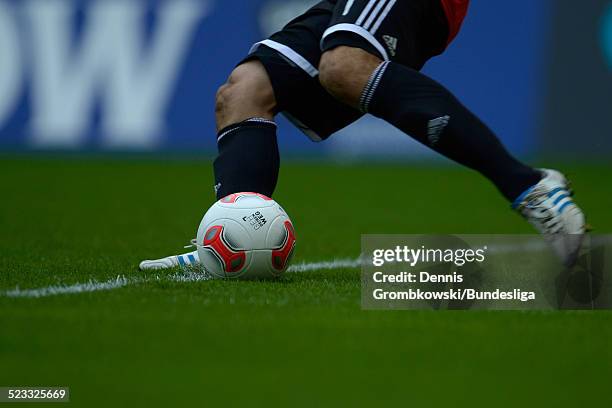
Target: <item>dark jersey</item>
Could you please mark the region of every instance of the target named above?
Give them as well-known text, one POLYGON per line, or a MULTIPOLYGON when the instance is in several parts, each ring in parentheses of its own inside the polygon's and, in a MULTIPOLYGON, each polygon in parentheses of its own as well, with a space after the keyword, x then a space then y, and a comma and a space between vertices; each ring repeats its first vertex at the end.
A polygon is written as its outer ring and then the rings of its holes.
MULTIPOLYGON (((470 0, 430 0, 433 1, 440 1, 446 15, 449 27, 448 45, 452 42, 459 32, 468 10, 470 0)), ((338 0, 326 0, 328 1, 323 1, 316 6, 325 9, 333 8, 337 4, 338 0)))

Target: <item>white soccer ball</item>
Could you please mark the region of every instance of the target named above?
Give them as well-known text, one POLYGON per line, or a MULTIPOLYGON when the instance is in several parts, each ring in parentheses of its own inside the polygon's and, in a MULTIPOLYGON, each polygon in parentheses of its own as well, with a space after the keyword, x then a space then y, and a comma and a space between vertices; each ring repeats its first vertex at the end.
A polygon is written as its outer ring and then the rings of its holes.
POLYGON ((270 198, 260 194, 245 192, 230 195, 215 203, 207 212, 201 222, 197 234, 197 248, 200 261, 206 271, 219 278, 262 279, 279 277, 286 271, 293 253, 296 242, 294 227, 289 217, 279 204, 270 198))

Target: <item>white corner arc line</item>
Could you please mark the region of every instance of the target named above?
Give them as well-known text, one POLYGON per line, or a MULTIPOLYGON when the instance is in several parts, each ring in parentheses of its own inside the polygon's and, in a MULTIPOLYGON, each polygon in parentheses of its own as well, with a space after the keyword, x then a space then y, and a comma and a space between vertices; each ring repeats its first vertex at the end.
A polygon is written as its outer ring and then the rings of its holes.
POLYGON ((71 285, 54 285, 40 288, 30 289, 21 289, 17 288, 7 291, 2 294, 4 297, 17 298, 37 298, 69 294, 73 294, 103 291, 109 291, 138 283, 142 280, 129 279, 124 276, 119 276, 108 281, 100 282, 93 280, 83 283, 78 283, 71 285))
MULTIPOLYGON (((121 276, 102 282, 91 280, 87 282, 68 285, 58 285, 29 289, 21 289, 17 288, 6 291, 0 291, 0 297, 17 298, 40 298, 61 295, 87 293, 103 291, 108 291, 125 287, 149 282, 164 281, 188 283, 207 281, 213 279, 206 273, 184 270, 163 278, 157 275, 146 278, 139 277, 131 278, 121 276)), ((288 268, 288 273, 299 273, 343 269, 358 269, 365 263, 365 258, 360 257, 351 259, 340 259, 319 262, 295 264, 288 268)), ((517 245, 512 244, 500 245, 488 248, 495 253, 532 252, 540 252, 545 250, 549 247, 545 242, 537 240, 517 245)), ((607 239, 600 242, 612 242, 607 239)))
POLYGON ((299 273, 315 271, 327 270, 344 269, 342 268, 351 269, 360 268, 364 264, 361 258, 356 259, 340 259, 331 261, 327 261, 311 263, 304 263, 293 265, 288 268, 287 272, 292 273, 299 273))
MULTIPOLYGON (((88 293, 104 291, 108 291, 125 287, 149 282, 162 281, 166 281, 184 283, 190 283, 207 281, 212 279, 211 275, 186 269, 166 277, 161 277, 157 275, 149 278, 129 278, 125 276, 120 276, 103 282, 93 280, 83 283, 77 283, 69 285, 54 285, 40 288, 24 289, 17 288, 2 292, 0 292, 0 297, 17 298, 40 298, 61 295, 88 293)), ((288 268, 288 273, 300 273, 327 270, 343 269, 345 268, 352 269, 359 268, 363 262, 359 259, 341 259, 337 260, 320 262, 295 264, 288 268)))

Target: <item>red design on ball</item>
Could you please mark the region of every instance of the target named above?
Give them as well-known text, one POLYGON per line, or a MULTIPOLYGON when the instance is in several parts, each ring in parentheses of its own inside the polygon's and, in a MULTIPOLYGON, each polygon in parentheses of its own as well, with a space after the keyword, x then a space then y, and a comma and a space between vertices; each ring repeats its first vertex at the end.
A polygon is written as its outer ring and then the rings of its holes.
POLYGON ((213 251, 223 263, 226 272, 231 273, 239 272, 243 267, 246 261, 246 255, 244 251, 237 251, 232 249, 223 237, 223 226, 213 226, 208 229, 204 237, 203 246, 213 251))
POLYGON ((274 268, 280 271, 284 270, 287 264, 290 259, 294 249, 296 242, 295 231, 293 226, 290 221, 285 221, 284 225, 287 233, 287 238, 281 248, 272 252, 272 264, 274 268))

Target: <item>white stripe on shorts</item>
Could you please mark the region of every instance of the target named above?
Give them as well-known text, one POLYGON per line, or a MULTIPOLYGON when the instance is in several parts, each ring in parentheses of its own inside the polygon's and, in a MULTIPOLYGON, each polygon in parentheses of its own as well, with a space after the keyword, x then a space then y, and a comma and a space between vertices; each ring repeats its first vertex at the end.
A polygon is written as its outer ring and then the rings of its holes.
POLYGON ((387 5, 383 12, 380 16, 379 18, 374 25, 374 26, 371 27, 370 32, 373 34, 375 34, 382 23, 388 15, 395 4, 397 0, 391 0, 387 5))
POLYGON ((370 0, 357 20, 355 24, 360 25, 362 25, 363 22, 368 15, 373 6, 380 0, 370 0))
POLYGON ((368 18, 362 26, 369 31, 372 24, 379 14, 380 12, 388 1, 389 0, 382 0, 380 1, 379 1, 376 7, 368 18))
POLYGON ((355 0, 348 0, 342 15, 344 16, 348 15, 353 5, 355 0))
POLYGON ((313 78, 319 75, 319 70, 315 67, 302 56, 295 51, 291 48, 285 45, 272 40, 267 39, 253 45, 249 53, 253 53, 260 45, 264 45, 275 50, 283 55, 302 69, 307 73, 313 78))

